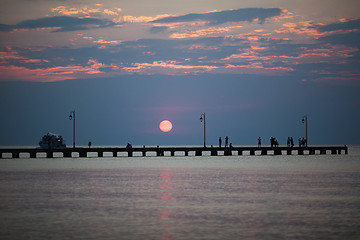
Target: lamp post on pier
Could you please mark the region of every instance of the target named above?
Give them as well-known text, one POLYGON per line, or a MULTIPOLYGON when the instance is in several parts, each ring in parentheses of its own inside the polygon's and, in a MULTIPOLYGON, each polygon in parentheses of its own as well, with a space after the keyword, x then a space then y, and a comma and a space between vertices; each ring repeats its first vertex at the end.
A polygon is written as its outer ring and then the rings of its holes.
POLYGON ((200 122, 203 122, 204 120, 204 149, 206 146, 206 122, 205 113, 203 113, 202 115, 201 113, 200 122))
POLYGON ((73 148, 75 148, 75 110, 74 110, 72 111, 71 111, 69 116, 69 120, 72 120, 73 118, 73 148))
POLYGON ((305 122, 305 139, 306 137, 305 142, 306 147, 308 142, 307 131, 307 115, 305 115, 304 117, 303 115, 302 121, 303 125, 305 122))

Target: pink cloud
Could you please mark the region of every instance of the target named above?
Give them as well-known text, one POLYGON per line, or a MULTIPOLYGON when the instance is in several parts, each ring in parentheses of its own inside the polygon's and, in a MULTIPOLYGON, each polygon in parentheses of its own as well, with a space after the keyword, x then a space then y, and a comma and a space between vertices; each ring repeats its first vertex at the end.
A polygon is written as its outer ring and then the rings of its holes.
MULTIPOLYGON (((228 57, 222 59, 220 60, 226 61, 230 61, 234 60, 245 59, 249 61, 260 61, 258 60, 266 61, 271 60, 271 57, 265 56, 260 56, 260 54, 250 49, 246 49, 241 53, 237 54, 233 54, 228 57)), ((255 47, 251 49, 258 50, 262 50, 262 48, 258 49, 255 47)))
POLYGON ((180 39, 185 38, 191 38, 204 37, 212 35, 220 34, 224 33, 228 33, 236 29, 242 28, 242 26, 230 26, 228 27, 210 27, 208 28, 191 31, 186 31, 182 33, 174 33, 170 35, 170 38, 176 38, 180 39))
MULTIPOLYGON (((228 69, 232 68, 235 69, 244 69, 259 70, 263 70, 262 72, 258 72, 258 74, 261 73, 268 73, 272 71, 282 71, 280 72, 289 71, 294 71, 294 69, 290 67, 272 67, 264 66, 263 63, 259 62, 254 62, 247 65, 235 65, 229 64, 225 67, 228 69)), ((256 72, 251 72, 254 73, 256 72)))
POLYGON ((350 47, 342 45, 332 45, 328 44, 323 48, 313 49, 301 48, 304 50, 297 56, 290 56, 282 55, 278 57, 281 59, 286 59, 288 64, 289 62, 290 64, 289 60, 294 60, 296 64, 303 63, 314 63, 323 61, 330 62, 338 63, 340 59, 344 59, 352 57, 354 52, 355 53, 359 51, 359 49, 358 48, 350 47))
POLYGON ((170 61, 155 61, 152 63, 135 63, 134 62, 133 67, 123 67, 122 69, 129 72, 133 72, 154 73, 162 73, 160 72, 171 74, 179 74, 188 73, 185 71, 196 72, 204 72, 211 71, 219 67, 215 66, 209 66, 205 65, 199 66, 187 65, 183 65, 179 62, 175 61, 168 60, 170 61))
POLYGON ((111 16, 119 16, 123 9, 119 8, 109 9, 104 9, 102 4, 95 4, 96 7, 91 7, 85 6, 80 8, 64 6, 59 6, 51 9, 51 12, 56 16, 72 16, 89 17, 94 16, 97 14, 101 14, 111 16))
MULTIPOLYGON (((140 16, 124 15, 124 16, 117 19, 114 19, 114 22, 121 22, 138 23, 146 23, 157 20, 161 18, 173 16, 175 15, 165 14, 161 14, 153 17, 151 16, 140 16)), ((161 26, 166 26, 163 24, 154 24, 152 25, 161 26)))
POLYGON ((295 14, 285 9, 283 9, 280 16, 277 16, 273 17, 274 20, 278 22, 284 19, 290 19, 295 17, 295 14))
POLYGON ((100 68, 105 67, 111 67, 114 69, 118 68, 115 66, 107 66, 92 59, 90 59, 87 66, 70 65, 63 67, 54 67, 42 69, 42 68, 33 69, 29 69, 24 67, 14 66, 0 66, 0 74, 1 78, 0 81, 6 81, 10 79, 14 80, 27 81, 45 82, 62 81, 68 79, 73 79, 85 77, 89 78, 92 74, 94 77, 98 77, 104 73, 100 71, 100 68))

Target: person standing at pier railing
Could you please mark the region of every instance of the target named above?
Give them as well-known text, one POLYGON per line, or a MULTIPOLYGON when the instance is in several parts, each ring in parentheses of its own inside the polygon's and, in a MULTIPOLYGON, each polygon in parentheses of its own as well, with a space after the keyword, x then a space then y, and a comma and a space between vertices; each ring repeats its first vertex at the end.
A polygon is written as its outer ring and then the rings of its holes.
POLYGON ((222 141, 221 137, 219 137, 219 148, 221 148, 221 145, 222 141))

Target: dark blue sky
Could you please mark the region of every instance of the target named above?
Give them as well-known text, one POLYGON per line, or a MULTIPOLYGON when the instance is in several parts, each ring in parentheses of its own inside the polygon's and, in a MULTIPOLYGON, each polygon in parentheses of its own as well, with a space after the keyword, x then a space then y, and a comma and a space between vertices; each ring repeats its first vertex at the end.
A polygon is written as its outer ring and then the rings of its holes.
POLYGON ((174 76, 156 75, 152 76, 134 75, 111 79, 73 80, 51 83, 0 83, 0 97, 3 116, 0 121, 1 145, 20 145, 37 144, 41 136, 49 131, 63 135, 68 145, 72 144, 72 122, 67 118, 71 110, 76 109, 77 143, 86 145, 89 140, 95 145, 123 145, 129 142, 137 145, 202 144, 203 131, 202 124, 199 120, 201 113, 206 112, 208 144, 217 144, 217 138, 228 135, 232 144, 256 144, 257 137, 261 136, 266 144, 271 136, 278 138, 281 144, 285 144, 287 136, 292 136, 296 139, 305 135, 305 126, 301 122, 303 115, 308 114, 308 128, 309 142, 315 144, 349 144, 360 143, 359 138, 360 131, 358 125, 360 121, 359 106, 359 88, 299 81, 286 77, 278 77, 222 75, 210 75, 174 76), (161 132, 157 126, 164 118, 173 122, 173 130, 168 133, 161 132))

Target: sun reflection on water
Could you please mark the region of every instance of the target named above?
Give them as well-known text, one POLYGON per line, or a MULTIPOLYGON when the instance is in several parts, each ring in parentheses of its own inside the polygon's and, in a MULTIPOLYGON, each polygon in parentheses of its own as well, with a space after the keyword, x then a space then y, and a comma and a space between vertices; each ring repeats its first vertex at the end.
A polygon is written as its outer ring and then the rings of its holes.
POLYGON ((172 216, 172 212, 171 208, 172 202, 173 197, 171 192, 172 188, 172 173, 174 173, 170 170, 162 170, 160 174, 161 180, 160 186, 160 190, 161 194, 160 194, 159 198, 161 205, 158 214, 163 230, 162 239, 165 240, 173 240, 174 238, 172 232, 173 223, 171 218, 172 216))

